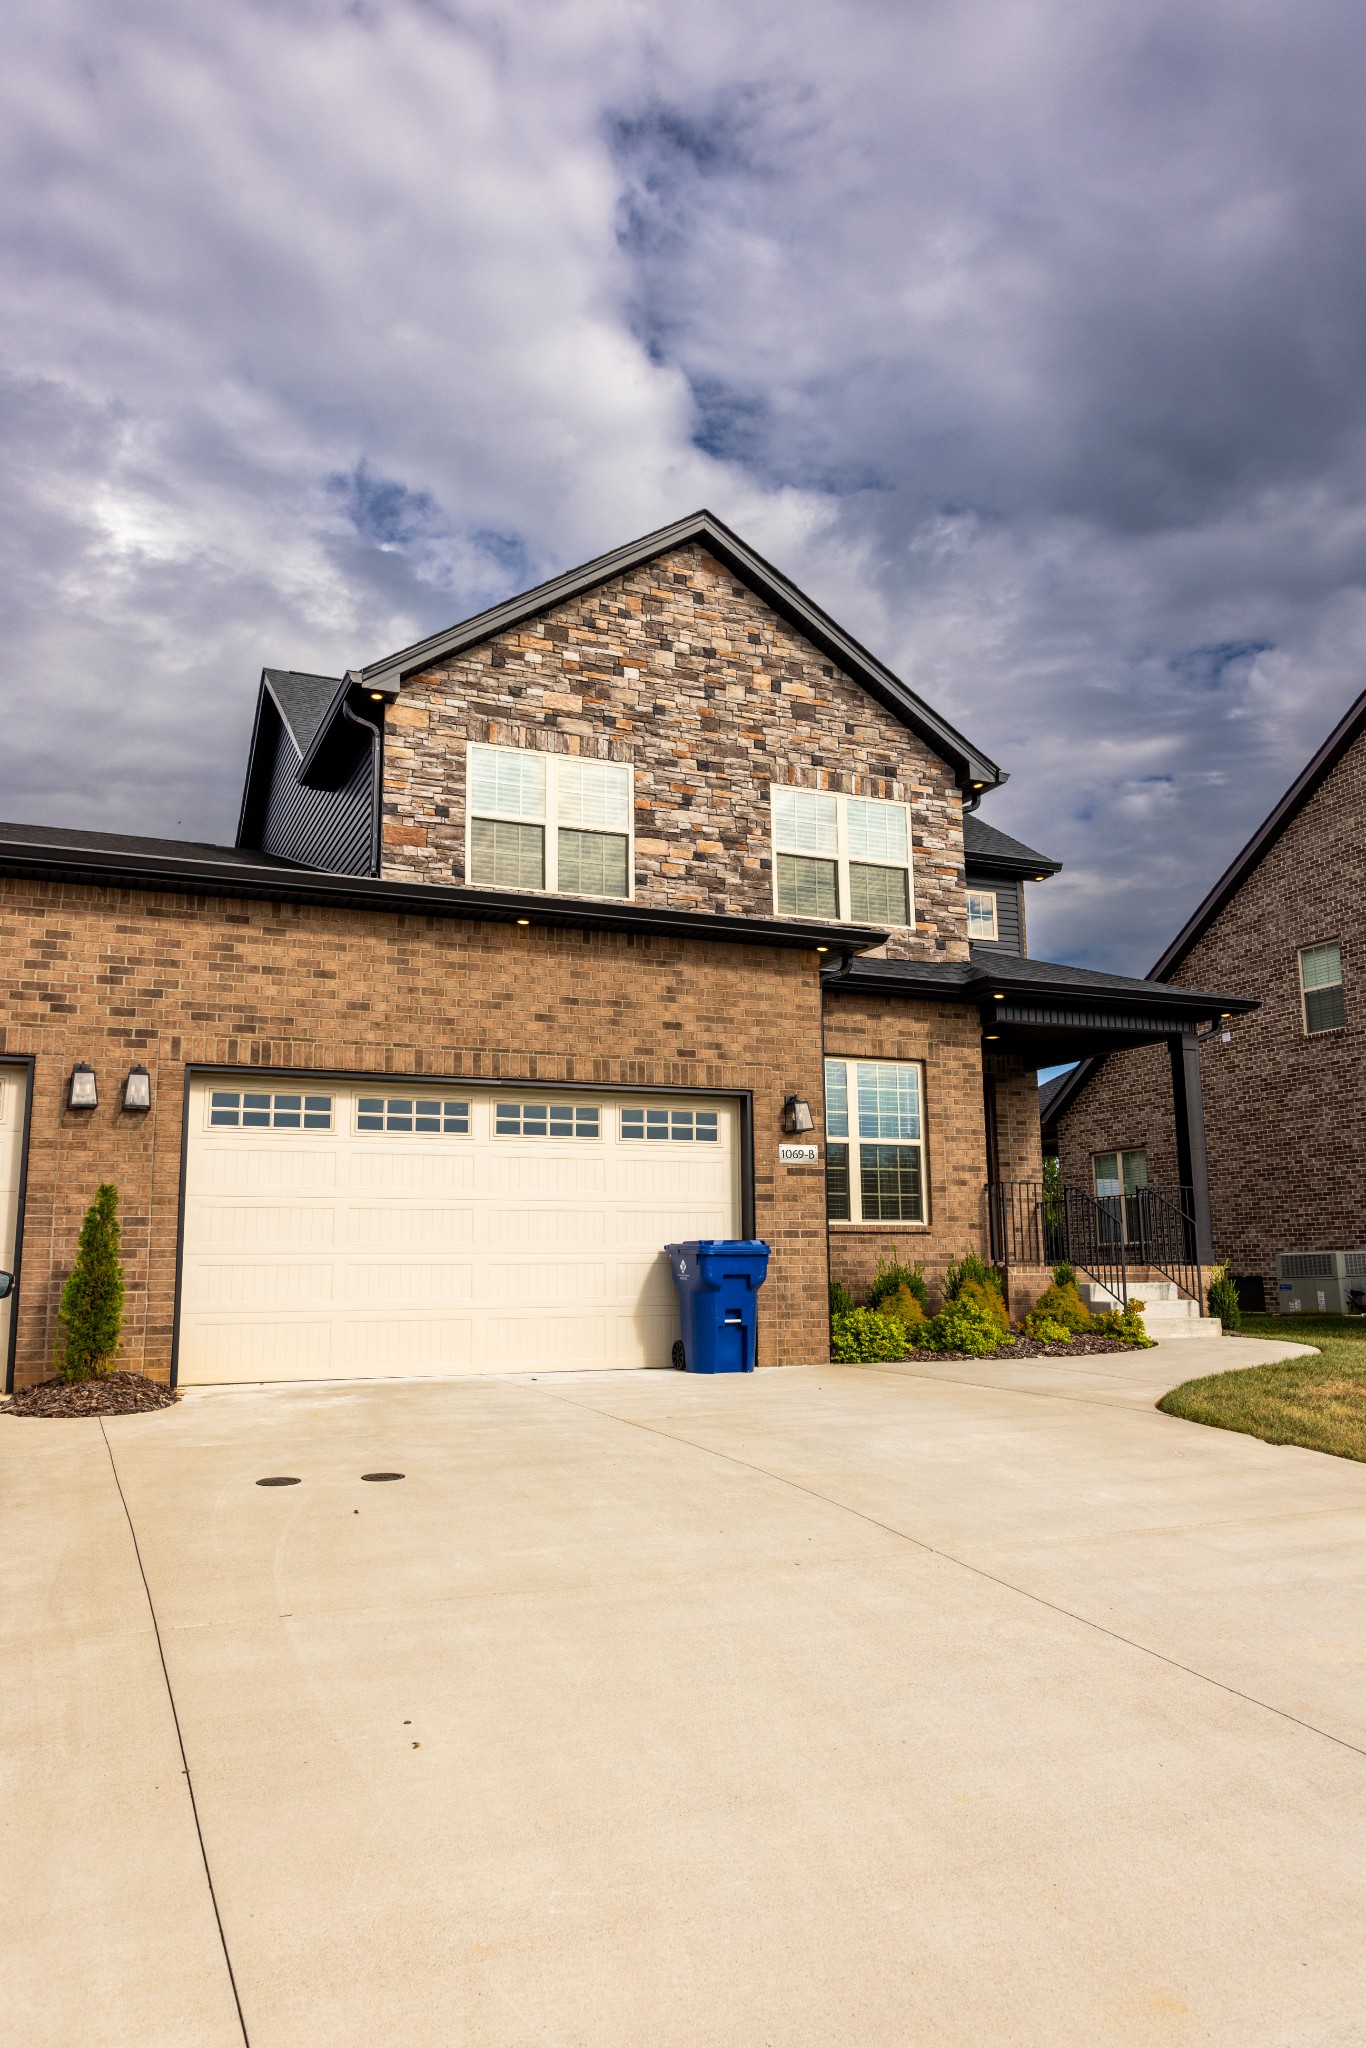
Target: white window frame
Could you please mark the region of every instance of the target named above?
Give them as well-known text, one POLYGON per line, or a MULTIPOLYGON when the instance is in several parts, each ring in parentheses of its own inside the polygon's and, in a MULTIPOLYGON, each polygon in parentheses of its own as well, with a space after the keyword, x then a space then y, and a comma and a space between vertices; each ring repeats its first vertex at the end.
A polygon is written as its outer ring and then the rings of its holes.
POLYGON ((916 919, 915 879, 910 806, 905 801, 865 797, 861 794, 809 789, 802 785, 770 784, 770 848, 772 863, 772 898, 775 917, 787 919, 795 915, 779 908, 778 863, 780 854, 828 860, 833 857, 779 846, 776 816, 776 799, 779 793, 818 796, 834 800, 836 807, 836 877, 837 915, 832 919, 807 914, 800 921, 836 924, 855 922, 850 912, 851 897, 848 810, 849 802, 885 803, 903 812, 906 832, 906 863, 874 860, 862 855, 853 865, 888 868, 906 875, 908 907, 906 924, 889 927, 896 930, 913 930, 916 919))
POLYGON ((846 1219, 830 1215, 827 1194, 827 1221, 830 1228, 916 1232, 931 1228, 931 1213, 926 1120, 925 1064, 918 1061, 864 1060, 856 1057, 835 1055, 826 1059, 824 1069, 826 1112, 825 1148, 828 1177, 831 1144, 847 1146, 850 1215, 846 1219), (917 1218, 884 1219, 879 1217, 864 1218, 863 1207, 861 1147, 892 1143, 918 1152, 921 1217, 917 1218), (861 1067, 913 1072, 916 1077, 920 1132, 918 1138, 888 1138, 861 1134, 858 1127, 858 1072, 861 1067), (836 1066, 844 1068, 848 1132, 831 1131, 835 1116, 830 1099, 830 1070, 836 1066))
POLYGON ((512 892, 550 896, 570 893, 559 888, 559 795, 561 778, 566 767, 587 764, 613 768, 626 774, 626 832, 602 835, 626 838, 627 893, 623 896, 589 896, 581 899, 616 903, 634 900, 636 891, 634 817, 634 767, 629 762, 596 762, 595 757, 552 753, 537 749, 510 748, 470 741, 466 748, 465 874, 467 885, 485 887, 472 881, 472 840, 476 811, 473 799, 473 762, 477 750, 522 756, 533 751, 545 770, 545 798, 543 815, 480 806, 476 814, 481 819, 538 826, 542 829, 544 854, 543 887, 539 890, 512 892))
POLYGON ((987 943, 999 942, 999 909, 998 892, 993 888, 978 885, 967 887, 966 892, 968 911, 968 940, 987 943), (974 898, 981 901, 989 898, 991 906, 991 928, 989 933, 972 930, 972 907, 974 898))
POLYGON ((1322 1036, 1345 1028, 1345 990, 1341 941, 1325 939, 1297 948, 1297 978, 1299 986, 1302 1032, 1304 1036, 1322 1036), (1309 997, 1336 988, 1342 995, 1344 1013, 1341 1023, 1313 1026, 1309 1023, 1309 997), (1338 977, 1336 981, 1316 984, 1312 991, 1305 983, 1305 956, 1329 949, 1336 950, 1338 961, 1338 977))
POLYGON ((329 1089, 325 1094, 314 1084, 281 1085, 273 1080, 267 1084, 233 1081, 212 1083, 204 1093, 204 1128, 216 1135, 231 1133, 263 1135, 286 1131, 292 1136, 334 1137, 339 1127, 336 1090, 329 1089), (230 1114, 227 1103, 216 1104, 215 1095, 236 1097, 237 1123, 216 1122, 216 1114, 230 1114), (248 1111, 247 1096, 254 1098, 249 1112, 255 1120, 264 1116, 267 1121, 242 1122, 248 1111), (294 1116, 297 1101, 298 1123, 277 1122, 277 1116, 294 1116))

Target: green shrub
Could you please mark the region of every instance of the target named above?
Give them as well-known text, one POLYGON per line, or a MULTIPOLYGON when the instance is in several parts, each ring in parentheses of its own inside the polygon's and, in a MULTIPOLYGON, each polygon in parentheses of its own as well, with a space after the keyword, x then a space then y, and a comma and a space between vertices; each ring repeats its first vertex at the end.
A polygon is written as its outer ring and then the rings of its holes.
POLYGON ((922 1265, 918 1262, 911 1267, 897 1259, 895 1246, 893 1246, 891 1261, 885 1260, 881 1255, 869 1292, 869 1306, 879 1308, 885 1300, 902 1289, 907 1289, 919 1301, 922 1311, 928 1311, 928 1293, 922 1265))
POLYGON ((1093 1317, 1092 1329, 1094 1334, 1115 1338, 1139 1348, 1151 1348, 1154 1342, 1147 1334, 1141 1315, 1145 1305, 1141 1300, 1131 1299, 1125 1309, 1108 1311, 1093 1317))
POLYGON ((926 1320, 925 1307, 920 1297, 907 1284, 884 1298, 880 1304, 880 1313, 894 1317, 903 1324, 912 1339, 919 1328, 926 1320))
POLYGON ((872 1308, 855 1308, 833 1314, 831 1321, 831 1356, 838 1362, 865 1363, 894 1361, 904 1357, 908 1349, 908 1335, 905 1325, 895 1317, 872 1308))
POLYGON ((831 1282, 829 1289, 829 1312, 831 1316, 847 1313, 856 1306, 854 1298, 849 1289, 839 1282, 831 1282))
POLYGON ((998 1329, 1002 1338, 1009 1334, 1009 1317, 1001 1294, 996 1287, 975 1277, 960 1277, 956 1290, 945 1307, 970 1303, 978 1308, 998 1329))
POLYGON ((101 1184, 82 1223, 76 1262, 63 1288, 58 1312, 65 1332, 58 1372, 65 1381, 78 1381, 107 1373, 119 1346, 124 1298, 124 1279, 120 1259, 120 1231, 117 1214, 118 1190, 113 1184, 101 1184))
POLYGON ((1056 1264, 1052 1267, 1052 1283, 1060 1288, 1071 1287, 1075 1288, 1076 1282, 1075 1268, 1070 1264, 1064 1261, 1056 1264))
POLYGON ((990 1289, 1003 1298, 1003 1284, 1001 1274, 970 1250, 961 1260, 948 1266, 945 1276, 945 1294, 947 1299, 955 1299, 966 1284, 971 1283, 990 1289))
POLYGON ((1036 1316, 1066 1323, 1070 1334, 1092 1328, 1094 1320, 1092 1313, 1082 1301, 1073 1283, 1060 1284, 1056 1282, 1043 1291, 1026 1322, 1026 1329, 1033 1335, 1032 1322, 1036 1316))
POLYGON ((1237 1331, 1241 1326, 1241 1314, 1236 1285, 1231 1275, 1228 1263, 1224 1261, 1210 1269, 1210 1276, 1206 1297, 1209 1314, 1220 1319, 1226 1331, 1237 1331))
POLYGON ((1071 1341, 1073 1333, 1067 1324, 1056 1318, 1046 1315, 1041 1315, 1036 1311, 1031 1314, 1026 1323, 1027 1334, 1039 1341, 1046 1343, 1065 1343, 1071 1341))
POLYGON ((1001 1327, 999 1320, 976 1301, 961 1295, 948 1302, 938 1315, 915 1331, 916 1343, 922 1347, 941 1352, 960 1352, 974 1356, 985 1356, 1012 1344, 1014 1340, 1001 1327))

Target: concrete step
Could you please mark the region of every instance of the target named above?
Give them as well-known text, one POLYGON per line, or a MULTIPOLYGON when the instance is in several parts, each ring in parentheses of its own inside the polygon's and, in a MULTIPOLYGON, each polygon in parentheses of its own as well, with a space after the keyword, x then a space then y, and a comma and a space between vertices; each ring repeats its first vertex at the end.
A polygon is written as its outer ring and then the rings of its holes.
MULTIPOLYGON (((1202 1314, 1200 1304, 1182 1295, 1172 1281, 1135 1278, 1130 1283, 1130 1297, 1144 1302, 1143 1317, 1148 1334, 1157 1341, 1217 1337, 1223 1333, 1219 1319, 1202 1314)), ((1120 1304, 1117 1296, 1098 1282, 1080 1281, 1077 1289, 1083 1301, 1095 1312, 1118 1308, 1120 1304)))

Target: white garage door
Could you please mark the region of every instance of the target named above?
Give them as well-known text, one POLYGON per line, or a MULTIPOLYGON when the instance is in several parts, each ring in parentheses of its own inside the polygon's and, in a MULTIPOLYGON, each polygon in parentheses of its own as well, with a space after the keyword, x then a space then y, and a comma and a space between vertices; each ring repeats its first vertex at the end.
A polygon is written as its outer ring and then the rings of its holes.
MULTIPOLYGON (((14 1267, 20 1190, 24 1117, 27 1092, 27 1068, 0 1064, 0 1269, 12 1271, 14 1267)), ((13 1296, 0 1302, 0 1371, 8 1358, 13 1300, 13 1296)))
POLYGON ((665 1365, 679 1328, 664 1242, 736 1234, 739 1218, 738 1112, 727 1101, 459 1087, 381 1094, 374 1084, 310 1084, 256 1077, 194 1084, 189 1109, 179 1362, 182 1384, 665 1365))

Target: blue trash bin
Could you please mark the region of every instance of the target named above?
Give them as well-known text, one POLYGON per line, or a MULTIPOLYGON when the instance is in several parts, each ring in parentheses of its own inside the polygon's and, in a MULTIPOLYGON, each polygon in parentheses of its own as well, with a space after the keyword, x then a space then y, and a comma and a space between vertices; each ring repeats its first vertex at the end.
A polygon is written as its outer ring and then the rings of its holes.
POLYGON ((745 1372, 754 1370, 757 1293, 766 1276, 770 1247, 759 1240, 705 1240, 665 1245, 679 1294, 682 1338, 674 1347, 673 1363, 689 1371, 705 1373, 745 1372))

